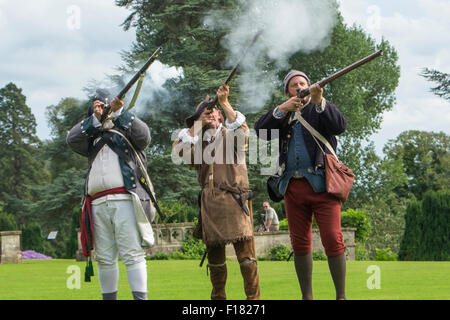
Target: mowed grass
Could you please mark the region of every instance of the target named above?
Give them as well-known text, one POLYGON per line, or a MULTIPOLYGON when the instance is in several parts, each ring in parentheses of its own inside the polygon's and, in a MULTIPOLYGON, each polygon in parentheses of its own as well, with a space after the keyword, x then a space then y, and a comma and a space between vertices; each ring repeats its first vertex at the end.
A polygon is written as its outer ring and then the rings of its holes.
MULTIPOLYGON (((353 300, 421 300, 450 299, 450 262, 404 262, 394 261, 390 262, 372 261, 347 261, 347 298, 353 300), (367 273, 368 266, 376 265, 380 271, 380 289, 369 289, 366 282, 374 273, 367 273)), ((97 275, 93 277, 90 283, 84 282, 84 273, 85 263, 72 260, 29 260, 17 265, 10 264, 0 265, 0 300, 89 300, 102 298, 97 275), (67 281, 73 279, 74 273, 67 273, 69 266, 79 266, 81 273, 80 289, 68 289, 67 281)), ((209 278, 206 274, 206 264, 200 269, 198 260, 167 260, 163 261, 148 261, 148 278, 149 300, 209 300, 211 286, 209 278)), ((258 261, 262 300, 295 300, 300 298, 300 291, 294 268, 294 262, 258 261)), ((314 297, 318 300, 335 299, 334 288, 326 261, 314 261, 313 282, 314 297)), ((238 263, 232 260, 227 261, 228 270, 227 293, 228 299, 235 300, 245 299, 243 288, 243 282, 238 263)), ((119 261, 120 271, 118 299, 133 299, 128 285, 125 266, 119 261)))

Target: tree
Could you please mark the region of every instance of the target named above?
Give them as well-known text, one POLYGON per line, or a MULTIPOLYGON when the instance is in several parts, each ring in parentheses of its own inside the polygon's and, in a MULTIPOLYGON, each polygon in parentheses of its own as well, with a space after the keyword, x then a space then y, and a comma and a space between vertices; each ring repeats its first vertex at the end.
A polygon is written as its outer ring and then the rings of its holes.
POLYGON ((87 170, 87 162, 86 158, 73 152, 68 146, 66 142, 66 136, 68 131, 77 123, 84 119, 87 115, 88 105, 92 102, 88 101, 82 101, 72 98, 64 98, 56 105, 52 105, 47 107, 46 115, 51 132, 52 139, 46 142, 43 146, 43 152, 48 162, 48 166, 53 180, 65 171, 69 169, 74 168, 81 170, 87 170))
POLYGON ((433 69, 424 68, 420 74, 422 76, 428 80, 429 81, 438 83, 438 85, 437 86, 432 88, 431 90, 434 94, 447 100, 450 100, 450 74, 441 72, 437 70, 433 69))
POLYGON ((399 256, 400 260, 450 260, 450 247, 448 239, 450 238, 450 192, 448 189, 436 192, 432 191, 427 191, 421 201, 415 200, 409 204, 405 218, 406 222, 406 226, 400 249, 399 256))
POLYGON ((31 222, 31 223, 24 225, 22 231, 22 241, 21 246, 23 250, 33 250, 42 253, 44 250, 44 238, 40 224, 36 222, 31 222))
POLYGON ((154 186, 156 195, 158 200, 170 202, 177 201, 189 205, 193 207, 197 207, 197 198, 200 188, 197 182, 197 178, 195 170, 191 170, 187 165, 177 165, 172 162, 170 154, 152 154, 148 159, 148 172, 154 186))
POLYGON ((409 192, 414 195, 417 199, 421 199, 423 194, 428 190, 439 190, 447 188, 450 184, 450 137, 442 132, 439 133, 410 130, 401 133, 396 139, 388 141, 383 150, 388 158, 394 160, 401 161, 408 177, 407 183, 395 191, 400 195, 407 196, 409 192))
POLYGON ((48 248, 52 252, 48 252, 49 255, 60 257, 69 257, 71 254, 71 249, 76 238, 74 231, 73 219, 74 214, 81 215, 81 203, 84 187, 84 179, 86 172, 85 170, 79 170, 75 168, 67 169, 51 182, 43 186, 37 186, 31 187, 41 196, 34 202, 27 203, 24 210, 34 213, 32 219, 40 224, 44 233, 52 231, 58 231, 58 238, 52 242, 52 248, 48 248))
POLYGON ((18 230, 18 227, 15 219, 13 215, 3 211, 3 204, 4 203, 0 202, 0 231, 9 231, 18 230))
POLYGON ((44 183, 47 179, 47 175, 39 149, 41 143, 36 134, 36 121, 30 109, 26 104, 26 98, 15 84, 10 83, 0 90, 0 150, 2 150, 0 157, 0 162, 2 169, 0 176, 0 188, 2 192, 0 199, 4 199, 7 211, 15 215, 19 223, 23 223, 20 216, 21 211, 12 211, 6 198, 10 199, 29 200, 34 196, 27 187, 27 185, 40 184, 44 183))

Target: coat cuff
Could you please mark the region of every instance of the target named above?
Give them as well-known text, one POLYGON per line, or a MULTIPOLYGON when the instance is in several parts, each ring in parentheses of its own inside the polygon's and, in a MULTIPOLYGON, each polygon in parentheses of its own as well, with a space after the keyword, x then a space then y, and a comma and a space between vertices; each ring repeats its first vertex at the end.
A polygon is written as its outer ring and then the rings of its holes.
POLYGON ((178 137, 183 143, 195 144, 197 143, 199 138, 198 136, 193 137, 189 134, 189 130, 190 129, 186 128, 184 129, 183 129, 179 132, 178 137))
POLYGON ((246 117, 240 112, 239 111, 235 111, 236 113, 236 120, 232 123, 231 124, 227 121, 229 120, 225 120, 225 126, 230 130, 235 130, 242 126, 245 122, 246 121, 246 117))
POLYGON ((278 107, 276 107, 273 112, 273 117, 279 120, 284 118, 286 115, 286 113, 285 113, 281 111, 280 111, 278 107))
POLYGON ((113 120, 115 127, 121 129, 125 131, 131 128, 133 122, 135 118, 135 116, 133 113, 129 112, 125 112, 113 120))
POLYGON ((327 102, 325 98, 322 98, 322 100, 321 104, 317 105, 315 105, 315 108, 317 113, 321 113, 325 111, 326 104, 327 102))
POLYGON ((101 125, 97 118, 96 118, 94 114, 91 115, 91 116, 83 120, 80 124, 81 129, 82 133, 90 137, 94 136, 99 130, 99 129, 101 125))

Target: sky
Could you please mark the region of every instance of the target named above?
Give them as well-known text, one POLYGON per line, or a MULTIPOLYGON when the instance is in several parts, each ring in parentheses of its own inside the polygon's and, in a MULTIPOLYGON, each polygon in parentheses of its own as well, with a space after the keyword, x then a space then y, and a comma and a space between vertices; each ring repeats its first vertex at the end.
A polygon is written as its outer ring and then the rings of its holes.
MULTIPOLYGON (((82 89, 92 80, 100 80, 115 72, 115 68, 122 63, 120 52, 130 50, 135 37, 134 30, 124 31, 120 25, 130 13, 127 9, 114 6, 114 0, 33 0, 0 0, 0 88, 13 81, 22 90, 37 121, 37 135, 42 140, 51 138, 45 114, 47 106, 57 104, 64 97, 86 98, 86 94, 82 89)), ((450 0, 339 0, 345 23, 349 25, 359 25, 378 42, 384 37, 398 51, 401 74, 399 86, 396 91, 396 104, 392 110, 384 114, 381 129, 371 137, 375 144, 377 152, 381 155, 384 144, 390 139, 396 138, 402 131, 415 129, 419 130, 450 133, 450 102, 431 94, 430 89, 434 84, 419 76, 421 69, 427 66, 450 74, 450 0)), ((150 71, 154 82, 162 81, 168 75, 173 75, 178 72, 155 63, 150 71)))

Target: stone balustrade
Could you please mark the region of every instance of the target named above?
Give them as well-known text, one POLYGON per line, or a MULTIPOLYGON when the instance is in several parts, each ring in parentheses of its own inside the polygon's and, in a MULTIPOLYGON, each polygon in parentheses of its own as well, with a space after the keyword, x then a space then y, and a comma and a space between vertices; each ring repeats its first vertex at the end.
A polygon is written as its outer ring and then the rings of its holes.
MULTIPOLYGON (((175 223, 177 224, 157 225, 153 225, 156 242, 155 246, 146 251, 149 256, 157 253, 169 253, 181 249, 183 240, 188 236, 191 236, 195 226, 193 223, 175 223)), ((255 248, 257 256, 264 256, 268 254, 269 249, 279 244, 284 244, 290 246, 290 239, 288 231, 278 231, 274 232, 255 233, 255 248)), ((355 235, 356 228, 342 228, 344 242, 347 247, 346 251, 348 260, 355 260, 355 235)), ((319 251, 323 253, 324 249, 321 242, 319 232, 317 229, 313 229, 312 241, 313 251, 319 251)), ((231 244, 226 247, 226 256, 229 258, 235 258, 234 248, 231 244)))
POLYGON ((147 255, 153 255, 157 253, 164 253, 169 254, 174 251, 180 250, 182 246, 182 242, 189 236, 192 236, 193 231, 195 227, 194 223, 176 223, 172 224, 154 224, 152 225, 155 236, 155 246, 147 250, 147 255))

